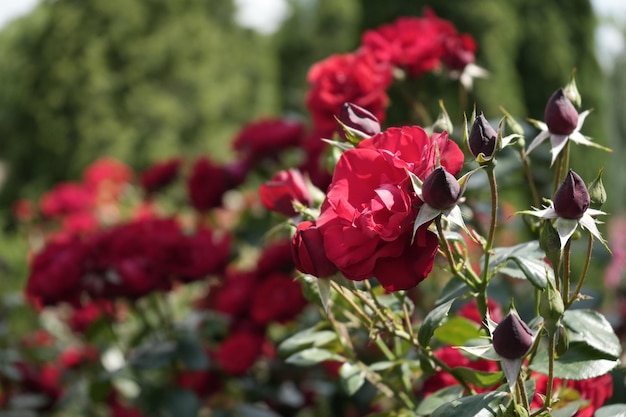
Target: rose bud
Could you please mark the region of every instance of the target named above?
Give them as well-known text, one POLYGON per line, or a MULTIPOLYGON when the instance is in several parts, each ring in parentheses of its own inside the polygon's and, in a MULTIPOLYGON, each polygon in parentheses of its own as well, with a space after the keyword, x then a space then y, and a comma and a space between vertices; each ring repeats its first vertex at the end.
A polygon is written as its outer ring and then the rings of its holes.
POLYGON ((358 141, 378 134, 381 130, 380 123, 377 117, 367 110, 353 103, 344 103, 342 108, 338 117, 338 126, 337 130, 339 134, 344 140, 353 141, 358 141))
POLYGON ((270 210, 284 215, 288 217, 294 216, 296 213, 293 206, 293 201, 297 201, 307 206, 312 205, 312 196, 300 171, 293 169, 281 171, 274 175, 271 180, 263 184, 259 188, 259 192, 261 199, 263 205, 270 210))
POLYGON ((584 214, 590 205, 590 196, 585 184, 579 175, 569 169, 567 176, 554 195, 554 209, 559 217, 567 219, 580 219, 584 214))
POLYGON ((493 346, 496 352, 505 359, 519 359, 526 355, 533 343, 533 338, 532 333, 528 326, 522 321, 516 313, 511 312, 498 324, 493 333, 493 346))
POLYGON ((476 118, 472 127, 468 140, 469 150, 476 159, 482 153, 487 158, 491 157, 496 149, 497 141, 497 134, 481 112, 476 118))
POLYGON ((292 239, 292 244, 291 249, 292 253, 292 257, 297 269, 303 273, 313 275, 319 278, 324 278, 333 275, 338 269, 327 257, 324 249, 323 238, 321 233, 313 221, 303 221, 298 226, 295 234, 292 239))
POLYGON ((422 195, 425 203, 438 210, 447 210, 455 205, 460 195, 460 185, 454 176, 445 170, 446 169, 442 166, 436 168, 428 175, 423 183, 422 190, 422 195))
POLYGON ((562 88, 561 88, 552 95, 547 104, 545 110, 544 119, 550 133, 562 135, 570 135, 575 129, 578 122, 578 112, 570 100, 566 97, 562 88))

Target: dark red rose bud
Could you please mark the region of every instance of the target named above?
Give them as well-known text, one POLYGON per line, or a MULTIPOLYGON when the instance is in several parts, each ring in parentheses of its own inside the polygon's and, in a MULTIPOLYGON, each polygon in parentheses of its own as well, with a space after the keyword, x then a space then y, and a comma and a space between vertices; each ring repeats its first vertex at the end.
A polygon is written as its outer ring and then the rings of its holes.
POLYGON ((338 269, 327 257, 324 249, 323 238, 314 221, 303 221, 298 226, 295 235, 293 236, 291 249, 294 262, 298 270, 304 273, 313 275, 319 278, 324 278, 334 274, 338 269))
POLYGON ((493 345, 496 352, 505 359, 518 359, 523 357, 529 350, 533 343, 533 338, 532 333, 528 326, 522 321, 516 313, 511 312, 498 324, 493 333, 493 345))
POLYGON ((590 205, 590 196, 585 184, 579 175, 570 169, 565 179, 556 192, 554 196, 554 209, 559 217, 569 219, 580 219, 584 214, 590 205))
POLYGON ((476 158, 482 153, 486 157, 488 158, 492 156, 496 148, 497 142, 497 134, 481 112, 476 118, 473 125, 468 139, 468 143, 470 151, 476 158))
POLYGON ((294 216, 296 213, 293 207, 293 201, 297 201, 307 206, 312 205, 312 196, 308 189, 303 176, 298 170, 294 169, 279 171, 271 180, 261 185, 259 189, 259 192, 263 205, 270 210, 274 211, 289 217, 294 216))
POLYGON ((351 136, 363 139, 376 135, 381 131, 380 123, 377 117, 367 110, 353 103, 344 103, 339 115, 338 118, 341 123, 338 123, 337 131, 344 140, 348 140, 345 130, 346 128, 351 136))
POLYGON ((549 131, 551 134, 567 135, 571 134, 576 128, 578 121, 578 112, 572 103, 565 95, 563 89, 558 89, 552 96, 546 105, 544 118, 549 131))
POLYGON ((427 177, 423 183, 422 190, 423 201, 430 206, 438 210, 445 210, 453 207, 456 203, 460 195, 460 185, 454 176, 446 171, 444 167, 441 166, 432 171, 427 177))

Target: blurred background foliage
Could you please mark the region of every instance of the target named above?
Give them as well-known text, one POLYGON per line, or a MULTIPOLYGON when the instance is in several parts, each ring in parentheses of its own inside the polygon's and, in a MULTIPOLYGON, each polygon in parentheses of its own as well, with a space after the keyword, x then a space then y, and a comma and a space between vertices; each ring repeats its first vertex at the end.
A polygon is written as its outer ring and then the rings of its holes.
MULTIPOLYGON (((606 76, 598 65, 594 49, 594 33, 597 21, 589 0, 511 0, 454 0, 450 1, 288 0, 289 14, 277 32, 267 35, 241 26, 235 19, 236 5, 232 0, 44 0, 33 12, 0 30, 0 159, 6 167, 6 179, 0 190, 1 225, 8 224, 10 205, 18 198, 35 198, 59 181, 77 178, 82 169, 99 156, 114 156, 139 171, 157 159, 180 154, 190 156, 204 151, 218 159, 230 158, 229 142, 240 127, 257 117, 289 113, 307 119, 303 100, 307 90, 306 75, 311 64, 333 54, 355 50, 363 32, 404 15, 422 15, 426 6, 475 38, 478 44, 477 63, 491 72, 488 79, 476 79, 473 91, 465 95, 457 82, 445 82, 427 77, 410 86, 415 95, 429 104, 432 116, 437 116, 436 100, 442 97, 456 122, 474 104, 494 121, 500 118, 500 105, 522 120, 527 116, 542 120, 545 104, 552 92, 566 83, 573 68, 577 68, 577 83, 583 95, 583 109, 595 109, 582 131, 600 143, 622 151, 626 125, 619 113, 626 88, 626 58, 617 64, 612 78, 606 76)), ((600 165, 606 165, 606 153, 574 146, 574 165, 585 180, 592 181, 600 165)), ((610 184, 608 210, 616 213, 624 206, 625 167, 619 162, 610 167, 605 179, 610 184)), ((397 114, 392 93, 389 123, 401 123, 405 115, 397 114)), ((536 156, 548 158, 547 145, 536 156)))

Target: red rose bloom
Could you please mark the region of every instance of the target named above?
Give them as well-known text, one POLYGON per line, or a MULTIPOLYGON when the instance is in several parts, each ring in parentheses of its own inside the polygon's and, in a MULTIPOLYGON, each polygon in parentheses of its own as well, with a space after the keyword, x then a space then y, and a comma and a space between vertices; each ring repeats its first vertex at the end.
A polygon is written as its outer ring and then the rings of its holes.
POLYGON ((323 238, 321 233, 314 222, 310 221, 303 221, 298 226, 295 234, 292 239, 292 256, 298 270, 306 274, 310 274, 320 278, 325 278, 330 276, 337 272, 337 268, 333 263, 329 261, 324 250, 323 238))
POLYGON ((53 305, 63 301, 72 303, 78 299, 80 282, 83 275, 86 250, 82 242, 76 238, 63 242, 51 242, 34 259, 26 286, 26 296, 43 305, 53 305))
POLYGON ((262 281, 255 289, 251 307, 251 316, 256 323, 261 324, 266 324, 273 321, 284 322, 293 319, 303 308, 306 302, 302 294, 302 289, 300 285, 291 275, 275 274, 262 281))
POLYGON ((182 158, 175 158, 159 162, 154 164, 141 174, 140 181, 142 186, 147 193, 153 193, 165 187, 175 180, 180 168, 182 162, 182 158))
POLYGON ((296 201, 306 206, 312 205, 312 196, 300 171, 293 169, 281 171, 274 175, 271 180, 261 185, 259 189, 259 195, 264 206, 270 210, 284 215, 288 217, 296 215, 296 212, 293 207, 293 202, 296 201))
POLYGON ((259 278, 262 279, 272 274, 281 272, 287 274, 291 274, 295 267, 291 254, 291 241, 288 240, 273 242, 264 248, 257 263, 257 273, 259 278))
POLYGON ((257 334, 248 332, 239 332, 229 335, 220 345, 215 355, 215 360, 222 370, 229 374, 236 376, 245 374, 248 370, 256 361, 261 354, 263 342, 263 337, 257 334))
POLYGON ((209 303, 209 307, 213 308, 217 311, 235 317, 243 316, 249 311, 252 298, 257 285, 257 278, 254 272, 243 271, 228 269, 222 286, 211 289, 210 296, 212 302, 209 303))
POLYGON ((289 147, 299 146, 304 133, 304 126, 299 121, 276 118, 267 118, 256 121, 245 126, 238 134, 233 143, 233 147, 238 153, 243 155, 256 161, 264 157, 274 156, 279 152, 289 147))
POLYGON ((65 182, 56 185, 53 189, 42 196, 40 202, 40 208, 43 215, 49 217, 54 217, 67 215, 73 213, 85 211, 90 209, 94 206, 95 198, 94 193, 82 184, 65 182))
POLYGON ((366 109, 382 122, 388 102, 386 91, 392 80, 391 75, 391 69, 388 64, 379 62, 370 54, 356 52, 351 54, 333 55, 313 65, 308 74, 308 81, 311 87, 306 98, 306 104, 312 115, 315 128, 325 135, 332 135, 336 126, 335 116, 339 115, 344 103, 350 102, 366 109))
POLYGON ((106 157, 97 160, 86 168, 83 173, 83 180, 86 185, 91 188, 96 188, 104 182, 107 182, 119 185, 131 182, 133 176, 133 172, 128 166, 113 158, 106 157))
POLYGON ((376 277, 387 290, 392 291, 414 287, 426 277, 432 268, 438 244, 436 236, 422 227, 412 244, 413 223, 421 202, 413 192, 406 169, 423 179, 436 165, 437 148, 442 164, 451 173, 458 174, 463 162, 463 154, 455 143, 447 139, 447 134, 435 135, 430 140, 423 129, 416 127, 392 128, 360 143, 357 148, 344 152, 337 164, 317 225, 323 236, 325 252, 328 257, 349 280, 360 280, 376 277))
POLYGON ((187 185, 190 200, 194 208, 200 212, 204 212, 221 205, 223 196, 226 191, 241 184, 245 178, 245 174, 241 172, 239 165, 221 166, 210 161, 208 157, 199 157, 193 165, 187 185))

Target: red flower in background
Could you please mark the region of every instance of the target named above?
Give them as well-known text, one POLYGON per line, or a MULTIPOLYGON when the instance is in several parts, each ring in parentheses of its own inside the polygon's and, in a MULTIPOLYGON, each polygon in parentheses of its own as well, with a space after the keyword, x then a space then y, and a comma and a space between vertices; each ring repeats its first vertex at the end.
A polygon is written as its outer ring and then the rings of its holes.
POLYGON ((220 165, 213 163, 208 157, 204 156, 197 159, 192 168, 187 184, 188 192, 190 201, 194 208, 200 212, 204 212, 221 205, 223 196, 225 192, 239 185, 244 181, 247 169, 239 164, 225 165, 220 165))
POLYGON ((333 55, 326 59, 315 64, 310 68, 307 79, 311 87, 306 98, 306 104, 312 116, 315 129, 324 135, 331 136, 335 130, 336 124, 335 116, 339 115, 344 103, 350 102, 366 109, 382 122, 385 117, 385 111, 388 104, 388 98, 386 91, 392 80, 391 67, 376 60, 371 54, 357 52, 343 55, 333 55))
POLYGON ((95 195, 91 190, 82 184, 78 183, 65 182, 58 184, 51 190, 43 195, 40 200, 39 206, 43 215, 49 217, 56 217, 89 210, 94 207, 95 199, 95 195))
POLYGON ((426 277, 432 268, 438 244, 436 236, 422 227, 413 243, 413 223, 421 202, 413 192, 407 170, 422 178, 433 169, 439 156, 441 164, 451 173, 458 173, 462 167, 463 155, 458 146, 447 138, 447 134, 433 135, 432 139, 419 127, 392 128, 360 143, 357 148, 344 152, 338 162, 316 225, 322 233, 326 255, 349 280, 360 280, 376 277, 386 289, 392 291, 414 287, 426 277))
POLYGON ((302 293, 302 289, 299 282, 295 281, 292 275, 274 274, 260 282, 254 292, 251 307, 251 316, 256 323, 264 325, 273 322, 283 322, 291 320, 304 308, 306 301, 302 293))
POLYGON ((444 61, 450 70, 462 71, 466 65, 473 62, 476 46, 472 38, 468 35, 459 35, 451 22, 438 18, 432 11, 427 10, 424 17, 401 17, 392 23, 365 32, 362 38, 361 43, 365 52, 371 54, 380 62, 387 63, 406 71, 410 77, 417 77, 440 68, 444 61))
POLYGON ((304 134, 304 128, 303 124, 295 120, 276 118, 267 118, 258 120, 247 125, 242 128, 237 135, 232 144, 234 150, 251 162, 257 162, 261 159, 267 157, 274 157, 280 152, 290 147, 294 147, 300 144, 304 134))
MULTIPOLYGON (((459 349, 451 346, 446 346, 435 351, 435 356, 447 364, 450 368, 463 367, 485 372, 497 372, 499 369, 498 362, 482 359, 474 361, 463 355, 459 349)), ((458 385, 458 381, 449 373, 441 370, 426 379, 423 385, 423 394, 427 396, 443 388, 450 386, 458 385)), ((474 387, 478 393, 490 391, 496 388, 501 383, 497 383, 495 386, 487 388, 474 387)))
POLYGON ((215 361, 224 372, 236 376, 244 375, 256 361, 262 353, 263 337, 255 333, 242 331, 229 335, 226 339, 222 341, 218 349, 215 353, 215 361))
POLYGON ((86 248, 79 239, 71 239, 66 241, 51 242, 39 253, 35 257, 31 266, 29 275, 25 290, 27 297, 39 304, 44 306, 53 305, 64 301, 72 303, 76 301, 80 292, 80 282, 85 270, 86 248))
MULTIPOLYGON (((613 394, 613 380, 610 374, 606 374, 595 378, 580 380, 563 380, 556 378, 554 380, 553 393, 563 392, 565 390, 573 391, 577 396, 571 393, 567 396, 563 395, 558 396, 563 400, 567 398, 572 401, 580 399, 589 401, 589 404, 577 412, 573 417, 592 417, 595 411, 603 405, 613 394)), ((540 408, 543 404, 543 400, 540 395, 546 395, 548 376, 543 374, 535 373, 530 377, 535 379, 536 387, 535 393, 531 405, 531 409, 540 408)))
POLYGON ((171 183, 176 179, 182 163, 182 159, 178 157, 155 163, 142 173, 140 177, 140 182, 146 193, 153 193, 165 187, 171 183))
POLYGON ((259 195, 264 206, 270 210, 284 215, 290 217, 297 214, 293 207, 293 202, 296 201, 308 207, 312 204, 312 196, 308 189, 306 182, 300 171, 293 169, 280 171, 273 176, 271 180, 262 184, 259 188, 259 195))

